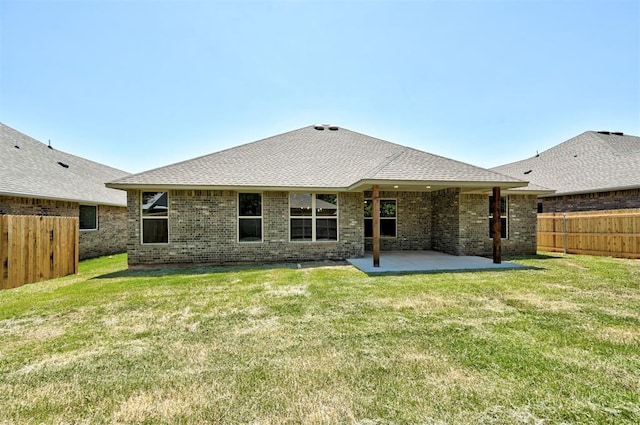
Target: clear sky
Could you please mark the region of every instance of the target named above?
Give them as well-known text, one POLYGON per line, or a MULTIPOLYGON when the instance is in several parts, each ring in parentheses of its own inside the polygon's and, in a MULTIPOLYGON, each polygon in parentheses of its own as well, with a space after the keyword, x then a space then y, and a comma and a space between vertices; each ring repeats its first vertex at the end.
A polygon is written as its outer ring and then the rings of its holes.
POLYGON ((640 135, 640 0, 526 1, 175 1, 0 1, 0 121, 58 149, 131 172, 138 172, 318 123, 330 123, 362 133, 488 168, 528 157, 588 130, 608 130, 640 135))

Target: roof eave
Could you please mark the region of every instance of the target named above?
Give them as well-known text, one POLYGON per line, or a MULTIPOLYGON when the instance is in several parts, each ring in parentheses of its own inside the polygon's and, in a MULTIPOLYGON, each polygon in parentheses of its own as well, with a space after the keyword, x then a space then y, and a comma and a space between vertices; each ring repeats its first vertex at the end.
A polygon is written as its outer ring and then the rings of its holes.
POLYGON ((19 197, 23 198, 36 199, 41 199, 55 201, 68 202, 72 202, 81 204, 86 205, 100 205, 120 207, 125 207, 127 206, 126 202, 122 203, 108 202, 92 200, 58 197, 43 195, 27 193, 13 192, 4 192, 0 191, 0 196, 19 197))
POLYGON ((516 188, 508 189, 504 191, 505 194, 522 195, 534 195, 539 196, 550 195, 556 192, 554 190, 546 189, 536 189, 516 188))
POLYGON ((443 180, 395 180, 373 179, 363 179, 351 185, 347 190, 354 191, 359 191, 366 190, 375 185, 386 187, 390 187, 396 190, 415 190, 420 189, 433 191, 439 189, 454 187, 466 189, 479 190, 487 188, 500 187, 504 189, 514 188, 526 186, 529 182, 521 181, 465 181, 443 180))
POLYGON ((242 185, 211 185, 167 184, 114 183, 107 183, 106 186, 113 189, 128 190, 222 190, 245 191, 302 191, 325 192, 340 192, 347 191, 347 188, 343 187, 315 186, 296 186, 242 185))

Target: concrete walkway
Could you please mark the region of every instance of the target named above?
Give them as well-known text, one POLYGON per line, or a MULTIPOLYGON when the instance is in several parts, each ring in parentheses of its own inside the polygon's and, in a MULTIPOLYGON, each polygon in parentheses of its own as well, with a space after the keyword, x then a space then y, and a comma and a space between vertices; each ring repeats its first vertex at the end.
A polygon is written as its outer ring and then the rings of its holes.
POLYGON ((380 256, 380 267, 373 267, 372 252, 366 252, 364 258, 357 258, 347 259, 348 262, 367 274, 388 273, 427 272, 450 271, 479 270, 506 269, 522 269, 527 267, 504 261, 500 264, 494 264, 492 259, 474 256, 456 256, 434 251, 425 251, 381 251, 380 256))

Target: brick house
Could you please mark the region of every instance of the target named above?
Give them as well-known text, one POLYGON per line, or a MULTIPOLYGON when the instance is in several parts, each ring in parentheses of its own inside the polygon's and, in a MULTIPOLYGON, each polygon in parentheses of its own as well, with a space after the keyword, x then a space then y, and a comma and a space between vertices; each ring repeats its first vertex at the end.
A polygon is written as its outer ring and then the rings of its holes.
POLYGON ((529 180, 534 185, 555 189, 555 193, 540 194, 538 204, 538 212, 567 212, 640 208, 640 137, 627 135, 618 132, 600 131, 588 131, 527 159, 490 169, 499 173, 529 180))
POLYGON ((494 188, 502 189, 501 203, 502 245, 506 253, 536 253, 536 191, 529 187, 524 192, 517 189, 527 185, 526 181, 333 126, 317 124, 201 157, 126 177, 107 183, 108 187, 126 190, 128 206, 128 257, 130 266, 175 263, 231 263, 297 261, 360 257, 378 241, 380 250, 436 250, 456 255, 491 255, 493 241, 490 235, 490 194, 494 188), (378 210, 373 209, 374 199, 380 205, 378 210))
POLYGON ((35 215, 79 217, 79 258, 83 259, 126 251, 126 231, 127 209, 126 196, 122 191, 106 188, 104 184, 108 181, 127 176, 128 173, 57 150, 9 127, 0 122, 0 215, 35 215))

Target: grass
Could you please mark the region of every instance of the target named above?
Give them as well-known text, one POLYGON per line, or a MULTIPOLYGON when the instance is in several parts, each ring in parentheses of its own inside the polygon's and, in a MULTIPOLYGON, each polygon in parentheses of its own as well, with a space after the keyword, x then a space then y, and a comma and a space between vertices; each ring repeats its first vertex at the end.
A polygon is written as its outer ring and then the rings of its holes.
POLYGON ((537 269, 509 271, 429 274, 371 277, 344 265, 176 269, 157 271, 127 271, 125 255, 81 262, 80 274, 0 292, 0 423, 169 423, 464 424, 640 423, 640 261, 596 257, 548 255, 514 260, 537 269))

